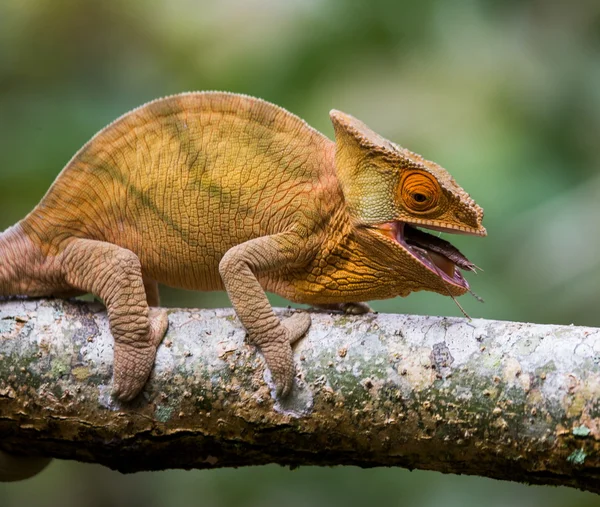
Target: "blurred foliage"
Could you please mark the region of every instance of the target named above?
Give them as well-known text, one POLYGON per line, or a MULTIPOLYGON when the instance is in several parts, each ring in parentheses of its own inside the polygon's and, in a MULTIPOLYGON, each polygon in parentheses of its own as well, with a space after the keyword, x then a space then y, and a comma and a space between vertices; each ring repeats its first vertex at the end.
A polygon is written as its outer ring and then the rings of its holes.
MULTIPOLYGON (((257 95, 289 109, 332 137, 327 111, 333 107, 352 113, 383 135, 444 165, 485 209, 489 238, 452 238, 486 272, 471 278, 473 289, 487 301, 483 307, 470 297, 460 300, 471 315, 488 318, 600 326, 597 304, 600 284, 600 152, 597 141, 600 130, 600 3, 595 0, 454 1, 334 0, 225 0, 218 2, 186 0, 4 0, 0 4, 0 230, 22 218, 35 205, 69 158, 92 134, 124 112, 148 100, 180 91, 218 89, 257 95)), ((445 476, 431 472, 307 468, 292 472, 276 467, 235 470, 154 473, 123 476, 92 465, 54 463, 47 473, 20 485, 0 485, 0 505, 178 505, 201 499, 204 505, 326 505, 330 504, 443 505, 600 505, 596 496, 563 489, 531 487, 476 478, 445 476)), ((421 293, 372 305, 379 311, 447 315, 460 315, 450 298, 421 293)), ((226 295, 163 290, 163 301, 170 306, 227 306, 226 295)), ((275 304, 287 303, 273 296, 275 304)))

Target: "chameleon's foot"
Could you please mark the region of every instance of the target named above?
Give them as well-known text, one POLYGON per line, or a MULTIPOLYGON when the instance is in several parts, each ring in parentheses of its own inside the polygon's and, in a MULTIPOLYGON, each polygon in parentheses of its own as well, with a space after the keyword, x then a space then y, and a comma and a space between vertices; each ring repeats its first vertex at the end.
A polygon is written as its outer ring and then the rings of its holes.
POLYGON ((129 343, 115 342, 113 377, 114 378, 113 395, 121 401, 129 401, 136 397, 143 388, 154 365, 157 349, 165 334, 168 326, 167 310, 160 308, 149 308, 149 332, 148 341, 142 343, 138 342, 129 343))
POLYGON ((144 386, 154 364, 156 353, 156 346, 149 344, 120 344, 115 344, 113 376, 113 388, 112 393, 114 397, 122 401, 129 401, 137 396, 144 386))
POLYGON ((294 380, 296 371, 293 359, 292 349, 291 345, 304 335, 310 326, 311 321, 310 316, 306 313, 296 313, 290 317, 283 320, 280 325, 266 336, 254 342, 258 345, 265 359, 275 385, 277 397, 285 397, 289 395, 294 385, 294 380))
POLYGON ((371 308, 367 303, 359 302, 353 302, 349 303, 336 303, 330 304, 314 305, 315 308, 323 310, 332 311, 339 311, 351 315, 359 315, 374 312, 371 308))

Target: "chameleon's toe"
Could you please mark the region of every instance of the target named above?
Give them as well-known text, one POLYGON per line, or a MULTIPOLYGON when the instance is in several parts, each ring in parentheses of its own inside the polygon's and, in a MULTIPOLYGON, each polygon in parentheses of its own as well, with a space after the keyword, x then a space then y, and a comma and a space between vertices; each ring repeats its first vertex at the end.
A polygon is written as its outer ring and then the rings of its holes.
POLYGON ((277 397, 285 397, 292 391, 296 371, 293 359, 293 354, 288 331, 286 327, 281 326, 277 335, 271 335, 268 340, 264 340, 259 346, 264 357, 274 383, 277 397))
POLYGON ((285 378, 280 378, 275 381, 276 389, 276 398, 284 398, 288 397, 292 390, 294 383, 292 378, 292 380, 285 378))
POLYGON ((144 347, 136 347, 131 345, 121 344, 115 344, 115 355, 113 373, 113 396, 121 401, 129 401, 135 398, 142 390, 147 380, 154 365, 156 354, 156 347, 153 345, 148 345, 144 347))
POLYGON ((148 315, 150 327, 149 336, 150 342, 156 347, 158 347, 162 341, 168 329, 168 315, 166 309, 162 308, 153 307, 149 309, 149 315, 148 315))
POLYGON ((309 314, 304 312, 297 312, 282 321, 282 325, 286 330, 288 338, 290 344, 294 344, 298 340, 304 336, 310 327, 311 323, 311 319, 309 314))
POLYGON ((285 398, 290 394, 294 385, 294 380, 296 371, 292 356, 291 346, 289 352, 289 357, 285 357, 283 353, 279 354, 275 359, 271 359, 271 364, 276 361, 275 365, 269 367, 275 387, 277 397, 285 398))

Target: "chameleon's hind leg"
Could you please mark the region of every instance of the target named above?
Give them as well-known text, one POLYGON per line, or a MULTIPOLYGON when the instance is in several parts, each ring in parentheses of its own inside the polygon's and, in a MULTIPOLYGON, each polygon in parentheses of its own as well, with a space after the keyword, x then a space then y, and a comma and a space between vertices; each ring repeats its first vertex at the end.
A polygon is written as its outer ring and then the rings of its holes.
POLYGON ((142 389, 153 367, 157 348, 165 334, 168 324, 166 310, 157 308, 149 309, 139 259, 133 252, 110 243, 84 239, 75 239, 68 245, 63 253, 62 268, 64 278, 71 287, 94 294, 102 299, 107 307, 110 329, 115 341, 113 376, 113 395, 124 401, 133 399, 142 389))

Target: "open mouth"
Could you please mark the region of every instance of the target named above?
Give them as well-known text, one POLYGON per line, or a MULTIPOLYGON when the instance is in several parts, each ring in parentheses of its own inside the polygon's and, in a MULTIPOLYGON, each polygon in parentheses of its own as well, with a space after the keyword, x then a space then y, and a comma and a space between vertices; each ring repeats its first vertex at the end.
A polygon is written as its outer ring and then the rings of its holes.
POLYGON ((468 290, 470 285, 461 274, 461 270, 475 272, 477 267, 471 262, 455 247, 449 242, 406 223, 397 221, 386 223, 378 226, 379 231, 398 243, 425 267, 440 277, 447 283, 468 290))

